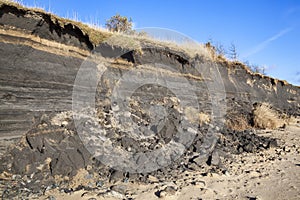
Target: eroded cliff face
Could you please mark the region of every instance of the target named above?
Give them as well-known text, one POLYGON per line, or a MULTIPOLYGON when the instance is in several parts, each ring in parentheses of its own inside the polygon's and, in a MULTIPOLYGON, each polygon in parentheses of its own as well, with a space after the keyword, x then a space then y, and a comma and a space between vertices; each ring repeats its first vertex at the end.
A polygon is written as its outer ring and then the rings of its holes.
POLYGON ((5 27, 8 27, 22 30, 28 34, 44 39, 64 44, 78 47, 82 49, 90 50, 93 49, 93 45, 90 40, 88 35, 82 31, 79 27, 73 24, 69 23, 64 23, 49 13, 44 12, 36 10, 35 11, 31 10, 24 9, 24 8, 6 4, 1 2, 1 13, 0 15, 1 19, 0 24, 5 27))
POLYGON ((29 130, 35 121, 35 117, 44 112, 51 111, 59 111, 71 108, 71 96, 73 84, 77 71, 84 58, 93 47, 88 37, 77 27, 70 24, 62 26, 49 15, 42 12, 35 12, 10 5, 2 4, 0 17, 1 33, 1 89, 1 136, 11 136, 23 134, 29 130))
MULTIPOLYGON (((1 3, 0 8, 0 87, 0 138, 19 137, 24 136, 20 143, 8 151, 1 161, 1 170, 24 175, 34 173, 38 174, 36 180, 41 177, 49 179, 55 175, 70 176, 75 175, 78 169, 93 165, 100 176, 112 179, 116 176, 121 179, 128 178, 128 174, 114 171, 96 161, 78 136, 72 115, 72 98, 76 77, 81 66, 85 65, 90 62, 95 66, 103 65, 107 68, 99 81, 96 91, 95 100, 99 122, 113 143, 133 152, 154 149, 171 141, 182 121, 177 115, 184 113, 187 117, 187 121, 195 128, 196 136, 187 147, 187 152, 170 167, 160 171, 152 172, 156 176, 169 176, 172 171, 189 169, 200 170, 203 162, 219 165, 218 157, 221 152, 240 153, 244 151, 249 152, 255 152, 278 145, 273 139, 257 136, 249 130, 240 132, 229 130, 218 123, 210 124, 214 103, 211 92, 224 93, 221 109, 225 109, 224 120, 228 117, 243 116, 251 127, 251 119, 253 104, 260 102, 268 102, 275 108, 289 115, 300 116, 300 88, 273 78, 251 73, 243 64, 217 60, 212 60, 199 55, 195 58, 172 48, 145 44, 138 50, 120 46, 112 46, 107 43, 98 44, 91 40, 90 36, 77 26, 68 22, 63 22, 51 15, 40 11, 36 11, 1 3), (157 135, 147 141, 137 141, 123 134, 127 131, 114 124, 117 119, 113 115, 117 108, 111 100, 111 95, 119 80, 131 70, 136 68, 140 70, 140 77, 145 77, 145 81, 154 74, 158 74, 174 84, 183 88, 186 83, 186 93, 182 91, 181 99, 171 90, 158 84, 148 84, 137 88, 130 96, 130 109, 132 121, 140 126, 148 126, 154 118, 159 118, 161 113, 149 112, 151 105, 158 105, 165 108, 167 113, 164 127, 152 126, 148 130, 155 131, 157 135), (209 85, 214 76, 213 71, 204 77, 200 66, 214 66, 220 74, 220 88, 210 89, 209 85), (215 132, 225 135, 231 139, 225 141, 219 138, 206 138, 206 133, 210 128, 215 132), (178 101, 190 102, 195 97, 197 105, 187 105, 188 109, 178 107, 178 101), (101 60, 94 61, 91 55, 92 51, 102 54, 101 60), (200 111, 202 117, 199 122, 198 113, 193 112, 196 108, 200 111), (168 66, 162 69, 150 62, 168 66), (200 151, 204 151, 205 159, 199 156, 200 151), (175 83, 183 77, 187 82, 175 83), (225 91, 218 91, 221 87, 225 91), (195 96, 189 93, 191 90, 195 96)), ((144 175, 132 174, 130 178, 145 180, 144 175)), ((41 184, 33 181, 29 183, 37 187, 41 184)), ((56 180, 50 180, 51 185, 56 180)))
MULTIPOLYGON (((71 96, 73 84, 79 67, 96 45, 91 42, 88 35, 75 25, 61 22, 51 15, 43 12, 30 10, 3 3, 1 7, 0 21, 1 29, 1 104, 2 115, 1 130, 2 135, 9 135, 13 132, 24 133, 31 127, 36 112, 69 110, 71 106, 71 96), (14 115, 9 114, 13 111, 14 115)), ((284 81, 277 80, 273 78, 250 73, 245 67, 238 63, 216 62, 225 87, 229 110, 232 104, 245 104, 246 112, 251 112, 252 106, 255 102, 269 102, 275 107, 289 114, 299 115, 299 88, 291 85, 284 81)), ((112 48, 117 54, 133 63, 135 66, 151 62, 163 62, 172 64, 175 70, 183 72, 188 69, 188 73, 194 74, 199 72, 193 71, 192 58, 172 49, 154 47, 143 48, 143 55, 120 48, 112 48), (122 51, 127 53, 122 55, 122 51)))

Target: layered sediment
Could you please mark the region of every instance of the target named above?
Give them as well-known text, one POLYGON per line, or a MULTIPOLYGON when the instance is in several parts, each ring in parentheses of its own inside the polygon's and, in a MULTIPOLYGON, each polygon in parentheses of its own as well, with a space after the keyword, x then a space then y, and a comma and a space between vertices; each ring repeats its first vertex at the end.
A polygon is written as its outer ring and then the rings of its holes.
MULTIPOLYGON (((20 141, 5 152, 1 159, 0 172, 32 176, 27 188, 38 191, 41 185, 39 180, 44 179, 51 185, 57 182, 55 175, 73 177, 79 169, 91 166, 90 173, 97 172, 97 178, 101 177, 105 180, 126 179, 146 181, 145 175, 115 171, 92 157, 92 152, 87 149, 82 135, 78 135, 72 112, 72 103, 76 79, 80 68, 90 62, 95 66, 104 65, 106 70, 99 81, 96 89, 95 100, 97 121, 101 126, 112 143, 131 152, 153 150, 172 141, 184 121, 179 116, 186 115, 186 121, 194 128, 195 136, 186 148, 185 152, 170 166, 158 171, 151 172, 153 176, 168 179, 174 171, 195 170, 204 170, 203 165, 216 166, 222 171, 219 157, 228 153, 256 152, 276 146, 278 142, 271 138, 257 136, 253 130, 232 130, 226 126, 226 120, 240 116, 247 122, 247 128, 253 127, 252 116, 253 104, 267 102, 281 112, 289 116, 300 116, 300 88, 284 81, 252 72, 241 63, 209 58, 199 55, 193 57, 177 49, 141 42, 142 49, 133 49, 120 45, 111 45, 105 41, 109 34, 99 32, 100 39, 96 39, 80 25, 59 18, 39 10, 29 9, 7 3, 0 3, 0 139, 20 137, 20 141), (182 92, 181 99, 172 89, 154 84, 147 84, 136 89, 131 95, 129 101, 131 123, 137 124, 137 128, 152 125, 161 114, 152 110, 151 105, 159 105, 166 112, 162 127, 158 128, 159 123, 155 122, 157 126, 148 128, 157 135, 139 141, 127 135, 126 128, 114 124, 118 119, 114 115, 117 111, 111 96, 118 83, 131 69, 138 69, 141 77, 151 77, 158 74, 178 86, 187 83, 187 92, 191 91, 195 94, 182 92), (212 94, 220 92, 225 96, 220 108, 225 110, 222 123, 210 123, 214 114, 214 102, 212 94), (212 90, 209 86, 215 76, 203 76, 200 66, 213 66, 219 74, 221 86, 212 90), (214 131, 216 139, 209 142, 204 161, 199 155, 203 148, 208 130, 214 131), (193 97, 198 105, 186 105, 189 109, 179 106, 180 102, 192 102, 193 97), (169 67, 161 68, 148 63, 158 63, 169 67), (91 55, 101 53, 101 59, 96 60, 91 55), (198 115, 195 110, 208 118, 199 120, 198 115), (224 91, 217 91, 220 87, 224 91), (186 82, 180 82, 183 78, 186 82)), ((43 182, 45 188, 48 186, 43 182)))

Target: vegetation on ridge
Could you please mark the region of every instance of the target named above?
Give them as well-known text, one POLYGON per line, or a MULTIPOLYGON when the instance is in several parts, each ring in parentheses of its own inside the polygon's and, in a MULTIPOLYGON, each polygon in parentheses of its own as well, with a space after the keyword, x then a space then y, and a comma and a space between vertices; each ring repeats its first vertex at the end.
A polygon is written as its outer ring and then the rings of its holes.
POLYGON ((251 64, 247 61, 243 62, 239 61, 237 49, 234 43, 232 43, 228 50, 221 44, 215 44, 214 42, 210 41, 205 44, 179 44, 174 41, 161 41, 156 38, 152 38, 143 33, 139 34, 132 30, 133 23, 131 18, 117 14, 106 21, 106 29, 95 26, 91 26, 81 22, 60 17, 57 16, 40 8, 28 8, 22 5, 22 1, 16 0, 0 0, 0 7, 7 5, 13 6, 20 10, 26 11, 33 11, 38 14, 49 14, 53 22, 58 23, 62 27, 68 24, 71 24, 78 27, 82 32, 88 36, 91 43, 95 46, 105 41, 106 42, 116 46, 127 48, 136 49, 138 53, 142 53, 141 43, 146 44, 153 45, 164 48, 167 47, 174 50, 183 52, 189 56, 192 57, 199 55, 210 60, 221 62, 226 62, 230 64, 240 64, 250 72, 265 75, 265 68, 254 64, 251 64))
POLYGON ((113 16, 108 20, 106 22, 106 27, 109 31, 116 32, 122 32, 126 33, 132 31, 133 23, 131 17, 129 20, 126 16, 122 16, 119 14, 117 14, 113 16))

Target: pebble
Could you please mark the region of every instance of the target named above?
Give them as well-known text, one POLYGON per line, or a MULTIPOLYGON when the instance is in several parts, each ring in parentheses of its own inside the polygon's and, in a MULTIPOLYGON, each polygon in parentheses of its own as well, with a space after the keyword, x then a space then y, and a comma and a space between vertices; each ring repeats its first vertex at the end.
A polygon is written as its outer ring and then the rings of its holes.
POLYGON ((96 184, 97 187, 102 187, 104 184, 104 182, 100 180, 101 181, 97 181, 96 184))
POLYGON ((226 170, 224 173, 224 175, 229 177, 230 175, 230 173, 226 170))
POLYGON ((221 161, 220 158, 219 153, 216 151, 214 151, 212 155, 212 157, 211 164, 217 166, 219 165, 221 161))
POLYGON ((107 192, 104 196, 110 196, 121 199, 125 199, 125 196, 122 194, 118 192, 114 191, 109 191, 111 192, 107 192))
POLYGON ((249 174, 249 176, 255 178, 260 176, 262 174, 256 171, 251 171, 249 174))
POLYGON ((164 190, 168 195, 175 195, 175 194, 177 190, 175 187, 171 186, 167 186, 164 190))
POLYGON ((286 146, 282 149, 286 152, 290 152, 291 150, 291 148, 287 146, 286 146))
POLYGON ((66 121, 64 121, 60 124, 64 127, 66 127, 68 124, 68 122, 66 121))
POLYGON ((65 188, 61 190, 65 193, 69 193, 73 192, 73 191, 72 187, 71 189, 69 188, 65 188))
POLYGON ((86 174, 85 177, 85 179, 92 179, 93 178, 93 174, 86 174))
POLYGON ((12 179, 14 180, 21 179, 21 175, 12 175, 12 179))
POLYGON ((92 166, 91 165, 87 165, 86 168, 86 170, 89 170, 87 171, 92 170, 92 166))
POLYGON ((113 185, 115 186, 111 186, 110 190, 111 188, 111 190, 119 193, 124 195, 127 191, 127 186, 123 185, 113 185))
POLYGON ((204 162, 205 164, 206 160, 206 157, 197 157, 193 159, 193 162, 197 164, 198 166, 202 166, 204 162))
POLYGON ((159 190, 155 192, 155 195, 160 198, 163 198, 167 196, 172 196, 176 194, 177 189, 175 187, 171 186, 168 186, 162 190, 159 190))
POLYGON ((50 195, 49 197, 48 195, 48 200, 56 200, 55 196, 50 195))
POLYGON ((124 176, 123 177, 123 172, 118 171, 114 171, 111 175, 109 181, 111 183, 117 183, 115 182, 123 180, 124 176))
POLYGON ((160 191, 158 194, 159 199, 160 198, 162 198, 166 197, 167 193, 164 191, 160 191))
POLYGON ((155 183, 159 182, 159 179, 151 175, 149 175, 148 178, 149 181, 153 183, 155 183))
POLYGON ((201 188, 204 188, 206 185, 205 181, 195 181, 191 182, 191 184, 195 185, 201 188))

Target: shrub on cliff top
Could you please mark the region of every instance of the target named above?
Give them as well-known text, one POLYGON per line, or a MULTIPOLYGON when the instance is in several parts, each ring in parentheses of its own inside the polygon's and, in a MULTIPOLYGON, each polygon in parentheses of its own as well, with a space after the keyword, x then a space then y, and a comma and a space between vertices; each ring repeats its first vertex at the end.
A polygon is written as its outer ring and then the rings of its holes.
POLYGON ((133 23, 131 17, 129 20, 126 16, 122 16, 118 14, 115 14, 117 15, 111 17, 110 19, 106 21, 106 28, 111 31, 114 32, 131 32, 132 30, 133 23))

